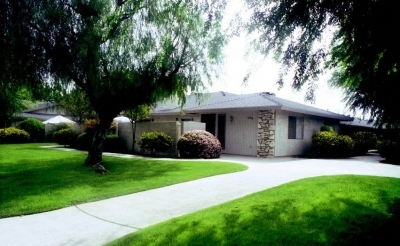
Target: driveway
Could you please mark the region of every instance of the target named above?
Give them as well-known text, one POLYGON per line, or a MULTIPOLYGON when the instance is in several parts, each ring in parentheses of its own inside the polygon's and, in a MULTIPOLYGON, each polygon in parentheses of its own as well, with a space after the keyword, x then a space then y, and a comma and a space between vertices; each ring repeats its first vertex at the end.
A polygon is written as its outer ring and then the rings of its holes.
POLYGON ((245 171, 201 179, 128 195, 90 203, 83 204, 54 211, 31 215, 0 219, 0 242, 4 245, 52 245, 102 245, 130 233, 166 220, 242 197, 246 195, 299 179, 316 176, 346 174, 370 175, 400 178, 400 166, 379 163, 380 157, 376 156, 369 156, 338 160, 326 160, 291 158, 283 158, 265 159, 249 157, 223 155, 220 160, 242 163, 250 168, 245 171))

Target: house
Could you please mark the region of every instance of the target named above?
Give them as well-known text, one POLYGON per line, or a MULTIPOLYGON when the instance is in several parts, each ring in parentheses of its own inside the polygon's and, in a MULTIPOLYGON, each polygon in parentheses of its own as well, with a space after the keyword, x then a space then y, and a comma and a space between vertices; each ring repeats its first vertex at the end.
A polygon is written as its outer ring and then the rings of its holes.
POLYGON ((151 117, 154 122, 169 121, 189 121, 202 122, 206 124, 206 130, 215 135, 220 141, 223 148, 222 153, 251 156, 266 157, 291 156, 302 155, 311 147, 311 138, 314 133, 318 132, 323 124, 328 124, 338 131, 340 121, 352 121, 353 119, 349 117, 313 107, 280 98, 271 93, 266 92, 240 95, 220 91, 205 95, 200 100, 194 95, 187 96, 185 105, 181 108, 176 101, 172 100, 158 104, 151 112, 151 117))
POLYGON ((37 119, 41 121, 45 121, 50 119, 58 115, 62 115, 70 119, 72 118, 64 115, 64 111, 57 108, 57 104, 53 102, 39 102, 34 105, 28 109, 24 110, 20 113, 16 114, 13 118, 14 118, 13 125, 15 125, 19 122, 22 121, 27 118, 33 118, 37 119))
POLYGON ((340 132, 345 135, 351 135, 355 133, 356 132, 372 132, 380 134, 386 130, 387 124, 383 124, 381 127, 377 126, 375 121, 370 121, 356 118, 352 121, 346 121, 340 122, 340 132))

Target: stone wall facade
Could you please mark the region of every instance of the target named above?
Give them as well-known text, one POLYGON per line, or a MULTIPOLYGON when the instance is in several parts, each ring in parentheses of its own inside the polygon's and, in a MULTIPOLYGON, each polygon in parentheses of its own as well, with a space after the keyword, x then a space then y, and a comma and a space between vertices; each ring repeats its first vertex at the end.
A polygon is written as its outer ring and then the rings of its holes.
POLYGON ((257 157, 267 158, 271 158, 275 156, 275 140, 276 118, 276 110, 266 110, 264 111, 258 111, 258 121, 257 144, 257 157))

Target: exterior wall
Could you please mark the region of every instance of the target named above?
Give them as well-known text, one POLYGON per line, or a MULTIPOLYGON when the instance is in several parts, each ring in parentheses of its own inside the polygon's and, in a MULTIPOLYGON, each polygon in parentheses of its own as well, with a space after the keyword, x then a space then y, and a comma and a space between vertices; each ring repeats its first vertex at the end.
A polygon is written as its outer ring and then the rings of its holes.
POLYGON ((321 117, 317 117, 285 111, 278 110, 276 114, 276 129, 275 152, 275 156, 285 156, 302 155, 306 153, 311 147, 311 138, 314 133, 319 132, 321 126, 324 124, 325 120, 321 117), (288 139, 288 120, 289 116, 300 117, 304 117, 304 128, 303 139, 288 139))
POLYGON ((190 121, 185 121, 181 123, 182 127, 182 134, 188 131, 195 130, 205 130, 205 123, 190 121))
POLYGON ((118 124, 117 129, 117 134, 124 144, 124 150, 126 153, 130 153, 132 152, 133 142, 133 130, 134 130, 131 123, 127 122, 119 122, 121 123, 116 123, 118 124))
POLYGON ((276 110, 266 110, 264 111, 258 111, 258 121, 257 144, 257 157, 268 157, 270 158, 275 156, 275 138, 276 120, 275 122, 276 116, 276 110))
POLYGON ((257 156, 257 126, 258 124, 257 111, 250 111, 246 112, 226 112, 226 139, 225 148, 221 153, 240 155, 253 156, 257 156))
POLYGON ((136 122, 135 138, 134 151, 139 153, 140 149, 140 148, 138 144, 140 138, 142 134, 146 132, 159 131, 163 132, 173 138, 174 142, 173 146, 170 150, 165 153, 166 156, 175 157, 178 155, 176 147, 177 141, 181 135, 181 122, 177 122, 173 121, 175 122, 136 122))

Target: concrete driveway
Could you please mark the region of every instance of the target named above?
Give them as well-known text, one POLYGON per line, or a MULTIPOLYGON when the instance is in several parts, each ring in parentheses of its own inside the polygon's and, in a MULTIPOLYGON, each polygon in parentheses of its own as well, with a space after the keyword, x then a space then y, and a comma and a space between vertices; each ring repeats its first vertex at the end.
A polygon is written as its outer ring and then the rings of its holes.
POLYGON ((245 171, 201 179, 152 190, 90 203, 83 204, 54 211, 25 216, 0 219, 0 241, 2 245, 36 245, 41 246, 52 245, 102 245, 127 234, 166 220, 235 199, 288 182, 304 178, 326 175, 348 174, 369 175, 400 178, 400 166, 379 163, 380 157, 376 156, 369 156, 338 160, 325 160, 290 158, 282 158, 266 159, 247 157, 223 155, 220 161, 231 161, 247 165, 249 169, 245 171))

